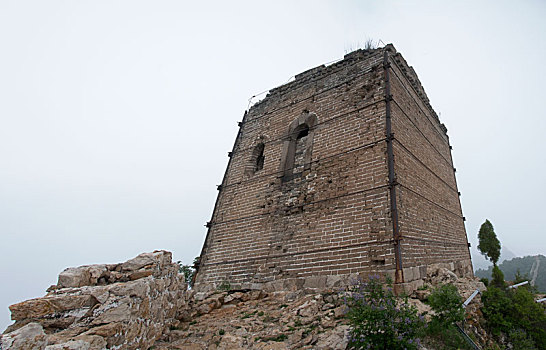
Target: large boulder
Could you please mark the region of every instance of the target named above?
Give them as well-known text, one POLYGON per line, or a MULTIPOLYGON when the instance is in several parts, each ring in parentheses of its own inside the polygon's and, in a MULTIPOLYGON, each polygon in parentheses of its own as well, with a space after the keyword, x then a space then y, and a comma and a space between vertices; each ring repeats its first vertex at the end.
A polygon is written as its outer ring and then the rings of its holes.
POLYGON ((68 288, 72 287, 76 288, 92 284, 91 283, 91 275, 89 271, 89 267, 83 266, 82 267, 68 268, 63 271, 59 274, 57 286, 61 288, 68 288))

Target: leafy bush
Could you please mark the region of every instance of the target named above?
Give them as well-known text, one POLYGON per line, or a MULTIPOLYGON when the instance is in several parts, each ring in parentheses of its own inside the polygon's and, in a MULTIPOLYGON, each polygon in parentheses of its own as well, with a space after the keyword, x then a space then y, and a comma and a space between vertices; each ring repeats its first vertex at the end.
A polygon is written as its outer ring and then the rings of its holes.
POLYGON ((513 323, 526 332, 533 340, 539 349, 546 349, 546 315, 544 307, 538 303, 535 302, 533 294, 525 287, 521 287, 509 292, 510 298, 513 304, 511 310, 511 316, 513 323))
POLYGON ((508 336, 514 348, 518 350, 533 350, 537 349, 534 342, 528 335, 525 331, 521 329, 511 330, 508 336))
POLYGON ((452 324, 452 323, 464 320, 465 315, 465 311, 462 305, 462 299, 455 286, 450 284, 443 284, 432 291, 428 298, 428 302, 431 307, 435 311, 435 315, 433 315, 432 320, 442 327, 446 327, 452 324))
POLYGON ((493 334, 498 335, 502 332, 508 336, 509 340, 515 344, 522 342, 526 345, 531 340, 538 349, 546 350, 546 314, 543 306, 535 302, 533 293, 524 287, 505 291, 491 285, 482 295, 482 301, 483 303, 482 312, 486 320, 488 327, 493 334), (518 329, 524 332, 530 339, 526 340, 527 336, 522 337, 520 333, 513 333, 518 329))
POLYGON ((454 325, 455 322, 463 321, 465 317, 465 310, 462 306, 463 301, 455 286, 450 284, 445 284, 435 288, 428 297, 428 303, 435 312, 429 324, 427 332, 431 341, 445 349, 469 349, 469 346, 454 325))
POLYGON ((490 286, 487 290, 483 292, 481 298, 483 303, 482 312, 487 322, 489 328, 493 334, 498 335, 502 332, 506 333, 513 328, 509 315, 509 311, 512 303, 504 291, 494 286, 490 286))
POLYGON ((349 342, 349 348, 354 349, 417 349, 420 343, 420 338, 426 325, 423 317, 418 315, 415 307, 409 305, 406 300, 395 297, 392 288, 392 283, 388 278, 386 284, 382 283, 379 276, 371 276, 367 282, 357 281, 349 290, 345 299, 348 309, 346 316, 351 327, 349 342))

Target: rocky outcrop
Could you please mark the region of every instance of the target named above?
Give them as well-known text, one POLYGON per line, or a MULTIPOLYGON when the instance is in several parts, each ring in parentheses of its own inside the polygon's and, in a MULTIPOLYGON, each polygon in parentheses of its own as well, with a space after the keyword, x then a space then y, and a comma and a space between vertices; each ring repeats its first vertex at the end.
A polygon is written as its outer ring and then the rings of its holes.
POLYGON ((122 264, 113 264, 93 265, 67 269, 60 273, 58 283, 48 289, 48 293, 45 297, 29 300, 10 306, 12 317, 16 322, 7 328, 0 342, 2 350, 33 349, 39 350, 74 349, 148 349, 176 319, 178 310, 183 310, 187 295, 183 276, 178 273, 178 265, 172 262, 171 253, 166 251, 156 251, 152 253, 144 253, 122 264))
MULTIPOLYGON (((188 291, 176 264, 171 262, 171 252, 157 251, 140 255, 126 262, 118 264, 85 266, 67 269, 61 273, 57 284, 49 288, 46 297, 29 300, 11 306, 12 317, 16 322, 7 329, 0 342, 0 350, 45 350, 152 349, 159 350, 240 349, 346 349, 348 341, 349 327, 344 316, 346 308, 343 302, 344 292, 339 288, 334 289, 320 288, 320 283, 291 290, 216 290, 205 292, 188 291)), ((459 277, 446 266, 430 266, 418 281, 418 288, 409 291, 409 300, 421 313, 433 311, 425 302, 433 288, 444 283, 454 284, 465 299, 477 289, 483 290, 485 286, 474 277, 459 277)), ((491 342, 482 326, 480 308, 481 304, 479 294, 467 308, 467 321, 463 327, 483 345, 491 342)), ((410 283, 402 287, 416 286, 410 283)))

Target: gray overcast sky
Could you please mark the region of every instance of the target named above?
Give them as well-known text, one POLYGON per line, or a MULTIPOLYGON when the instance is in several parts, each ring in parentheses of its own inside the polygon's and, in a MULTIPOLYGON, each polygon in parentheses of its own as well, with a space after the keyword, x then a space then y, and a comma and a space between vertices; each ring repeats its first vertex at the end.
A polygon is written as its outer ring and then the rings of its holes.
POLYGON ((418 73, 432 104, 449 130, 468 235, 474 247, 479 224, 489 217, 501 241, 518 255, 546 253, 546 236, 541 222, 546 194, 545 176, 546 120, 544 111, 546 71, 546 1, 293 1, 249 2, 233 1, 50 1, 0 0, 0 275, 0 331, 10 323, 7 305, 41 295, 65 267, 85 264, 119 262, 146 251, 165 249, 172 251, 175 259, 188 263, 199 254, 217 192, 237 130, 250 96, 286 82, 294 74, 339 58, 371 38, 393 43, 418 73))

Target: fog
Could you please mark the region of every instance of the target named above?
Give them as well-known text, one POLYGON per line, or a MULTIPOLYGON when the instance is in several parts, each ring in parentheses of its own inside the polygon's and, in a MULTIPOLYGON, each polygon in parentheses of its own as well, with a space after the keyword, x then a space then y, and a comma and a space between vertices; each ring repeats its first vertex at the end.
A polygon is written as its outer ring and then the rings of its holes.
POLYGON ((189 263, 200 251, 217 192, 238 127, 251 96, 287 82, 293 75, 318 65, 341 58, 346 53, 361 46, 369 39, 393 44, 416 71, 436 111, 448 129, 469 240, 475 248, 480 224, 488 217, 502 243, 517 255, 546 253, 546 237, 540 221, 545 195, 546 116, 543 109, 546 53, 546 4, 542 1, 380 1, 277 1, 269 3, 245 2, 121 1, 49 1, 1 0, 0 5, 0 209, 0 280, 0 331, 10 323, 8 305, 43 294, 64 268, 84 264, 121 262, 142 252, 165 249, 173 252, 174 259, 189 263))

